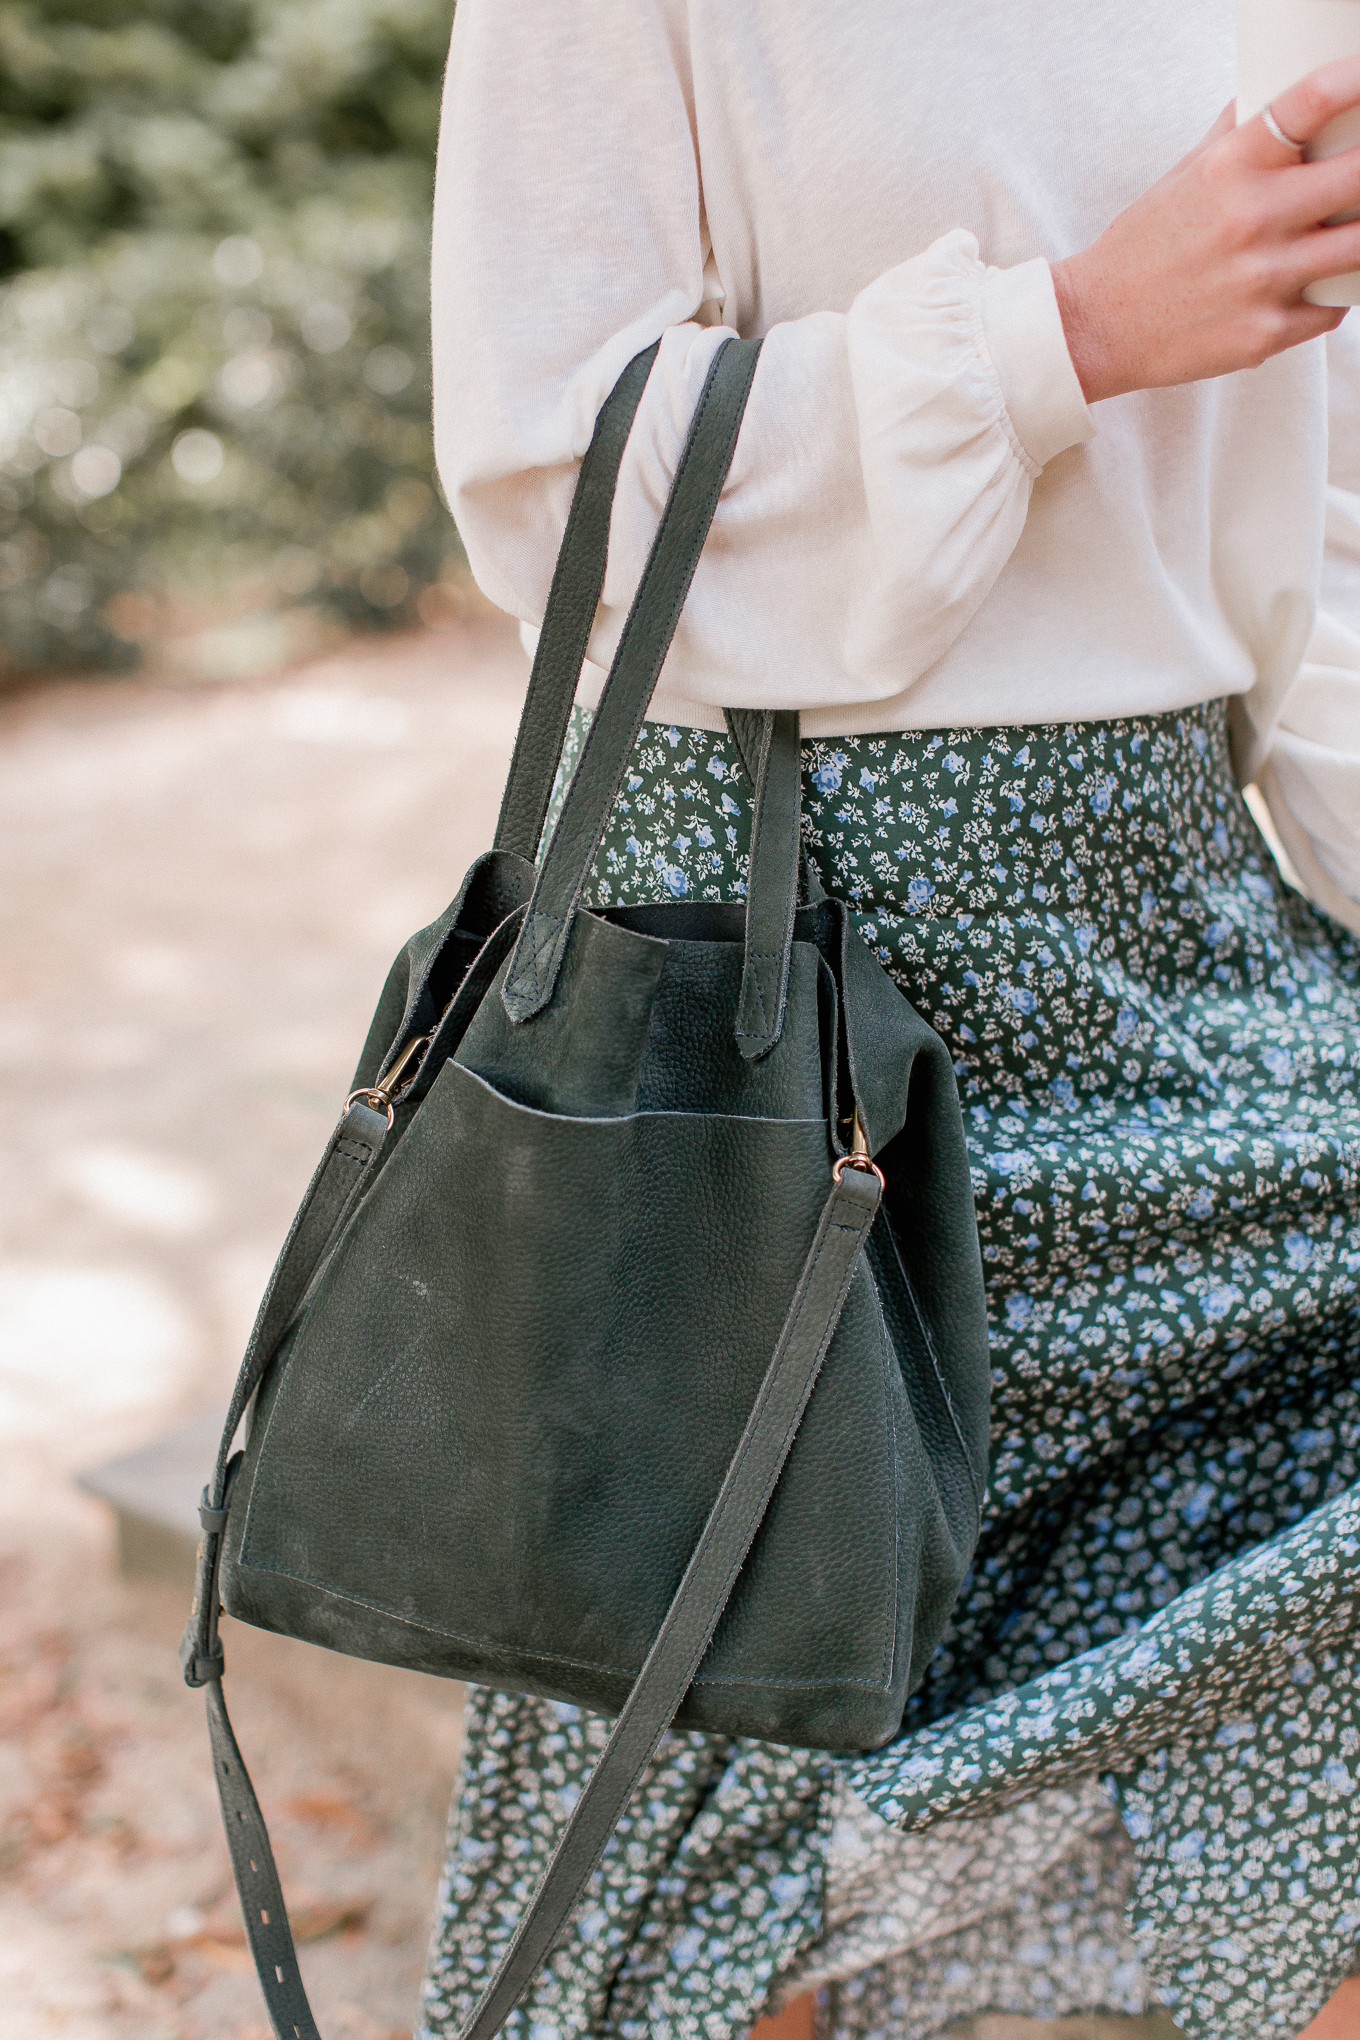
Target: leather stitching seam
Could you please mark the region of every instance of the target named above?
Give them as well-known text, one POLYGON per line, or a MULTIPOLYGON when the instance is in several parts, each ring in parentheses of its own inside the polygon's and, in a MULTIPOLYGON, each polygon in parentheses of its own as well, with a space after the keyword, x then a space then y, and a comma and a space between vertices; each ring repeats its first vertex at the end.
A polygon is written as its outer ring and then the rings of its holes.
POLYGON ((543 981, 565 923, 564 918, 539 909, 526 919, 517 947, 523 951, 507 980, 507 989, 516 994, 528 988, 536 995, 543 989, 543 981), (552 924, 545 932, 542 923, 552 924))
MULTIPOLYGON (((244 1533, 238 1563, 246 1571, 288 1580, 317 1591, 340 1603, 368 1608, 422 1634, 483 1646, 513 1659, 602 1673, 635 1682, 639 1669, 593 1659, 582 1660, 559 1653, 521 1649, 480 1634, 451 1630, 406 1614, 368 1596, 349 1592, 285 1567, 263 1564, 246 1555, 244 1533)), ((887 1690, 879 1681, 852 1678, 816 1679, 783 1678, 761 1674, 746 1678, 697 1678, 697 1684, 714 1687, 779 1687, 838 1691, 844 1688, 877 1692, 887 1690)))
POLYGON ((934 1341, 904 1263, 896 1236, 889 1227, 889 1234, 904 1289, 951 1421, 974 1494, 975 1506, 980 1514, 986 1489, 986 1479, 979 1480, 938 1356, 934 1341))

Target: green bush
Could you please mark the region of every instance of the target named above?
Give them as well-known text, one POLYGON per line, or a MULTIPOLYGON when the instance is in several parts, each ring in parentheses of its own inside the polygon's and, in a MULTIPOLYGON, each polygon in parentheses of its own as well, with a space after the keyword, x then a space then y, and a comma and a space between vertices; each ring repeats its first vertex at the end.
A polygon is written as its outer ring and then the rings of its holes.
POLYGON ((405 617, 457 542, 434 488, 429 422, 427 238, 439 88, 450 23, 450 0, 102 0, 0 1, 0 637, 10 672, 128 658, 158 606, 312 603, 357 623, 405 617))

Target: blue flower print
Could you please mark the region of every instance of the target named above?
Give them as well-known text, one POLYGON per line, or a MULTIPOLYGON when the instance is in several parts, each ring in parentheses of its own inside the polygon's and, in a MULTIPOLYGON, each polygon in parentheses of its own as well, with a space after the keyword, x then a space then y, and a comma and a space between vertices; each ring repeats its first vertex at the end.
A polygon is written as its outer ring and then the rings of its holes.
MULTIPOLYGON (((533 2020, 597 2040, 744 2035, 787 1963, 823 1960, 828 1912, 848 1903, 819 1837, 848 1777, 883 1872, 837 1927, 820 2040, 933 2033, 997 2007, 1045 2019, 1166 2002, 1189 2040, 1284 2040, 1306 2027, 1360 1940, 1360 1690, 1355 1556, 1360 1544, 1360 948, 1283 887, 1233 782, 1224 703, 1153 717, 1076 725, 875 734, 804 743, 804 839, 823 881, 952 1057, 964 1113, 989 1314, 993 1439, 982 1533, 965 1589, 896 1744, 849 1769, 806 1753, 678 1735, 662 1746, 623 1846, 597 1872, 576 1933, 534 1988, 507 2040, 527 2040, 533 2020), (1120 1822, 1083 1841, 1063 1819, 1056 1863, 1016 1912, 895 1957, 874 1940, 906 1829, 957 1816, 962 1831, 1068 1791, 1079 1763, 1120 1822), (680 1941, 699 1950, 683 1973, 668 1958, 680 1941)), ((559 1721, 544 1702, 474 1694, 460 1838, 483 1848, 453 1857, 426 2005, 429 2040, 455 2034, 557 1831, 563 1790, 587 1779, 607 1724, 559 1721)), ((749 790, 725 732, 645 726, 589 883, 592 902, 742 899, 749 839, 749 790)), ((576 712, 563 762, 570 770, 589 720, 576 712)))

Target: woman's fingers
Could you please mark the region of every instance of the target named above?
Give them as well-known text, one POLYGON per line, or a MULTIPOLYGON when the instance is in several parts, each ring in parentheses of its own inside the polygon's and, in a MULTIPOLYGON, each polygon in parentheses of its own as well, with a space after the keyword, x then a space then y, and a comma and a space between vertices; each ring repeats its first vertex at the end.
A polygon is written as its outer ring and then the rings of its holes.
MULTIPOLYGON (((1349 57, 1324 65, 1276 96, 1269 109, 1283 133, 1301 145, 1311 141, 1334 117, 1360 103, 1360 57, 1349 57)), ((1297 153, 1278 141, 1260 118, 1245 122, 1237 131, 1237 147, 1244 158, 1261 168, 1273 168, 1298 162, 1297 153)))
POLYGON ((1302 163, 1286 177, 1272 180, 1272 188, 1280 208, 1278 218, 1285 227, 1300 229, 1360 207, 1360 147, 1315 163, 1302 163))
POLYGON ((1282 311, 1295 309, 1305 287, 1325 279, 1360 271, 1360 221, 1334 226, 1314 225, 1285 237, 1262 236, 1249 246, 1240 243, 1229 288, 1240 293, 1241 308, 1247 316, 1263 314, 1271 306, 1282 311))
POLYGON ((1335 329, 1346 315, 1346 307, 1318 307, 1301 300, 1298 305, 1290 308, 1283 316, 1283 322, 1277 344, 1271 345, 1270 354, 1275 354, 1308 340, 1319 337, 1335 329))
POLYGON ((1291 244, 1289 265, 1291 281, 1296 275, 1300 292, 1308 284, 1360 270, 1360 223, 1349 223, 1338 227, 1320 227, 1315 233, 1291 244))
MULTIPOLYGON (((1136 389, 1190 382, 1260 365, 1272 356, 1335 329, 1345 309, 1308 304, 1301 293, 1326 277, 1360 271, 1360 221, 1327 226, 1328 219, 1360 209, 1360 149, 1309 165, 1256 119, 1236 128, 1228 108, 1202 143, 1116 218, 1092 246, 1053 265, 1054 286, 1074 365, 1088 403, 1136 389)), ((1324 67, 1278 97, 1273 111, 1286 133, 1303 143, 1338 115, 1360 104, 1359 57, 1324 67)))

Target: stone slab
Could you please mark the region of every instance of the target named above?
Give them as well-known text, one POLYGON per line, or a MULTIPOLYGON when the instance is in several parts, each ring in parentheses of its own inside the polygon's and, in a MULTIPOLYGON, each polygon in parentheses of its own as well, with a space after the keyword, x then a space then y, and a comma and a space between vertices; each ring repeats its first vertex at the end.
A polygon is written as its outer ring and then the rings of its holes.
POLYGON ((213 1465, 225 1412, 211 1405, 183 1424, 137 1450, 118 1456, 79 1475, 79 1487, 113 1507, 117 1523, 120 1568, 127 1577, 158 1577, 191 1583, 200 1526, 197 1511, 200 1494, 213 1465))

